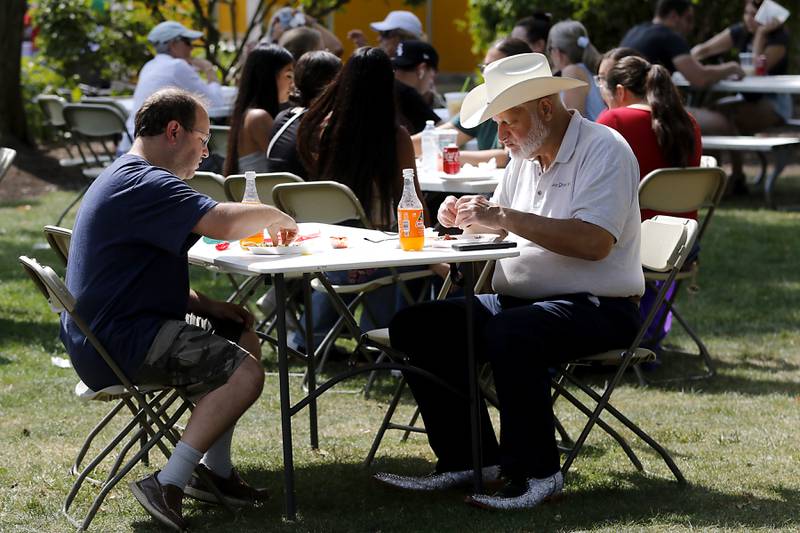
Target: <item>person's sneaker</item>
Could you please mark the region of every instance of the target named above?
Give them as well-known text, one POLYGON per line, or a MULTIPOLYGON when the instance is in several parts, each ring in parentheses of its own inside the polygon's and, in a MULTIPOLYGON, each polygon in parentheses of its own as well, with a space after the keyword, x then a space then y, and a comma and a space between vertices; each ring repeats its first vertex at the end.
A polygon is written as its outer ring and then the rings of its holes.
MULTIPOLYGON (((380 472, 374 475, 374 479, 388 486, 407 490, 424 491, 444 490, 464 486, 469 486, 473 479, 473 469, 460 471, 436 472, 422 476, 404 476, 388 473, 380 472)), ((498 465, 483 467, 482 476, 485 481, 495 480, 499 477, 500 471, 498 465)))
POLYGON ((135 498, 150 515, 163 524, 178 531, 185 531, 186 523, 182 515, 182 502, 183 492, 179 487, 170 484, 161 485, 157 479, 158 471, 140 480, 128 484, 135 498))
POLYGON ((530 478, 521 482, 509 481, 504 488, 492 495, 484 495, 476 494, 466 497, 466 503, 485 509, 508 510, 533 508, 543 502, 560 494, 563 488, 563 477, 560 471, 555 474, 543 479, 530 478))
MULTIPOLYGON (((253 487, 241 478, 237 471, 233 469, 229 478, 224 478, 216 474, 203 464, 199 464, 196 468, 196 472, 201 471, 205 472, 226 499, 230 505, 239 506, 246 506, 265 501, 269 498, 267 489, 253 487)), ((190 479, 184 491, 186 495, 198 500, 209 503, 218 504, 218 500, 212 491, 199 476, 195 473, 190 479)))

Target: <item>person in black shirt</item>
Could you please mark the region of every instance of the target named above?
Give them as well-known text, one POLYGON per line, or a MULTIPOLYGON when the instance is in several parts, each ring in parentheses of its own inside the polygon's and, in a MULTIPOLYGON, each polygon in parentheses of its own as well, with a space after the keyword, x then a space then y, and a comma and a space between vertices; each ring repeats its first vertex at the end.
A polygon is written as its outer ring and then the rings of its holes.
POLYGON ((274 122, 271 134, 271 140, 267 150, 267 172, 289 172, 306 179, 308 173, 299 158, 297 150, 297 133, 300 123, 300 119, 311 103, 326 87, 334 78, 341 68, 341 60, 332 53, 325 51, 312 51, 304 54, 298 61, 295 67, 295 83, 298 93, 298 106, 293 106, 279 113, 274 122))
POLYGON ((395 87, 400 123, 412 134, 418 133, 424 129, 427 120, 432 120, 435 124, 439 122, 440 118, 421 96, 434 90, 434 84, 439 58, 435 49, 429 44, 422 41, 404 41, 399 44, 392 62, 395 69, 395 87))
POLYGON ((649 62, 663 65, 671 72, 680 71, 691 85, 697 87, 705 87, 730 76, 740 77, 744 75, 737 62, 729 62, 719 65, 703 65, 693 57, 685 37, 692 29, 694 22, 694 11, 690 0, 659 0, 653 20, 636 26, 629 30, 620 43, 620 47, 630 47, 640 52, 649 62))

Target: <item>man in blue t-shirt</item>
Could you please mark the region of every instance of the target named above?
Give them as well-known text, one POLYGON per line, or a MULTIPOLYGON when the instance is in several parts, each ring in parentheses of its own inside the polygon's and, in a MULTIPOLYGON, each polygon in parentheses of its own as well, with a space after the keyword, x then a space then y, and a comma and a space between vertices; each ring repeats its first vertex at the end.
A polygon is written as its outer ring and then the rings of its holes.
MULTIPOLYGON (((182 89, 171 88, 156 92, 146 100, 135 116, 135 140, 131 150, 108 167, 89 188, 79 210, 72 236, 67 272, 67 285, 77 301, 76 309, 128 378, 135 383, 181 387, 197 400, 182 437, 163 470, 130 485, 135 497, 152 516, 172 528, 185 529, 180 505, 184 493, 199 499, 217 501, 208 487, 192 475, 198 468, 206 471, 230 503, 251 503, 265 498, 266 492, 244 483, 230 463, 230 446, 235 422, 260 395, 264 378, 258 337, 252 329, 253 317, 244 307, 207 298, 189 288, 187 251, 203 235, 219 239, 236 240, 266 227, 274 239, 293 240, 298 228, 290 217, 271 206, 216 202, 188 186, 184 181, 192 177, 202 159, 208 156, 209 118, 203 103, 182 89)), ((61 338, 81 379, 94 391, 120 382, 67 314, 63 314, 61 338)))

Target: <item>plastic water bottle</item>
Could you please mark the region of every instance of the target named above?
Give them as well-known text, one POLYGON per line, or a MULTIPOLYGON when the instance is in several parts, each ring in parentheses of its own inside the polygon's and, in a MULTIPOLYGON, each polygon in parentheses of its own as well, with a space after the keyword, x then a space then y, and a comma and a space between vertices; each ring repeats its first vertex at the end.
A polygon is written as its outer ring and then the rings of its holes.
MULTIPOLYGON (((256 173, 253 171, 245 171, 245 188, 241 203, 250 204, 261 204, 258 194, 255 181, 256 173)), ((246 249, 250 246, 259 246, 263 244, 264 240, 264 232, 263 229, 261 231, 245 238, 240 240, 240 246, 246 249)))
POLYGON ((428 120, 424 129, 421 134, 422 158, 422 166, 421 171, 427 174, 435 174, 437 170, 437 163, 439 155, 439 145, 436 131, 432 120, 428 120))
POLYGON ((400 245, 403 250, 408 251, 417 251, 422 250, 424 243, 424 213, 422 203, 417 195, 414 179, 414 169, 406 168, 403 172, 404 186, 402 195, 398 205, 398 232, 400 245))

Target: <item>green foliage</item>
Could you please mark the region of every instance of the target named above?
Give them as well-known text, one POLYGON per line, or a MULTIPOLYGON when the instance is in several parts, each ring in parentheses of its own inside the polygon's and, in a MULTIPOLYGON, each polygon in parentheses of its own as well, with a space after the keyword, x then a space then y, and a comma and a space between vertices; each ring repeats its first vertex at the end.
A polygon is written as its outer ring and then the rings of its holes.
POLYGON ((33 57, 23 57, 21 65, 21 84, 23 104, 30 134, 34 139, 42 139, 45 135, 43 113, 35 101, 35 97, 41 94, 54 94, 58 92, 71 91, 77 87, 79 80, 77 76, 66 78, 49 66, 47 60, 40 55, 33 57))
POLYGON ((38 44, 42 55, 47 58, 49 66, 65 77, 77 75, 86 83, 97 84, 103 80, 128 79, 140 68, 149 55, 146 44, 146 35, 152 25, 151 13, 140 7, 129 8, 119 3, 110 4, 105 2, 102 9, 92 7, 97 3, 90 0, 42 0, 34 13, 35 23, 39 28, 38 44))

